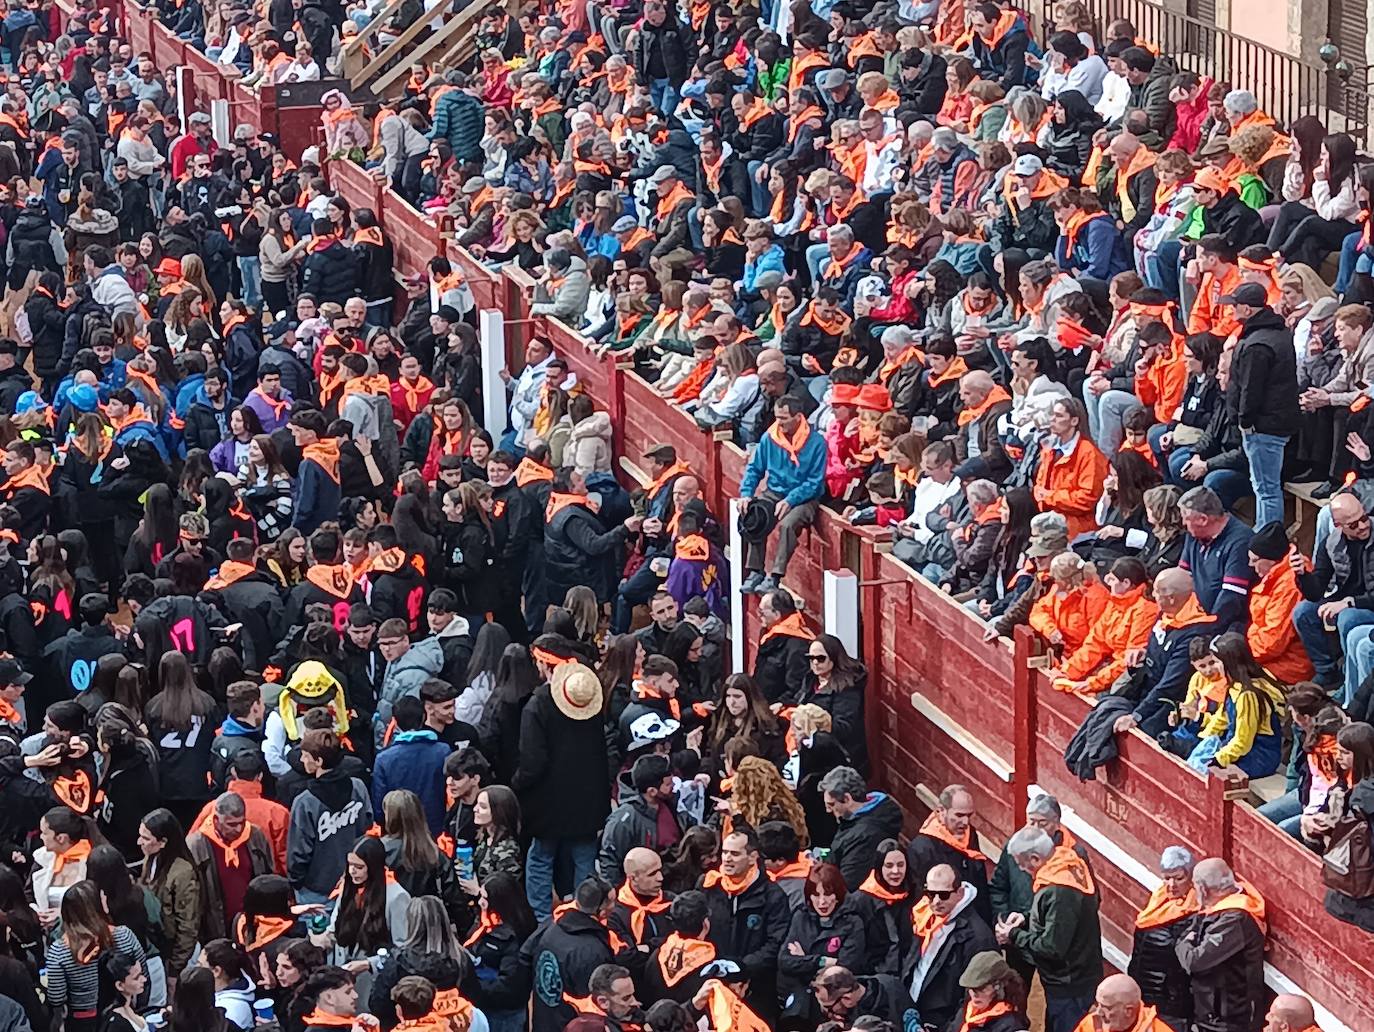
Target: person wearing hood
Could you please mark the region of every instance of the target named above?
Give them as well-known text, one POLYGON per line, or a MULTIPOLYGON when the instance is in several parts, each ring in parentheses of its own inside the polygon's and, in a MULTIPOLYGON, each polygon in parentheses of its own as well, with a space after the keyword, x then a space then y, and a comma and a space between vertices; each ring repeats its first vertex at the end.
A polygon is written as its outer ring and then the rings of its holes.
POLYGON ((412 645, 409 638, 409 628, 405 620, 393 618, 382 622, 377 633, 377 643, 382 656, 387 664, 379 691, 377 710, 374 719, 374 739, 379 750, 386 742, 395 704, 404 696, 418 696, 424 681, 438 676, 444 665, 443 651, 436 638, 426 638, 412 645))
POLYGON ((338 439, 326 436, 327 426, 324 416, 318 411, 293 412, 288 421, 288 429, 302 457, 297 474, 297 490, 292 525, 308 536, 324 522, 335 518, 341 498, 340 459, 340 443, 338 439))
POLYGON ((6 248, 6 260, 12 271, 23 270, 61 274, 66 267, 68 254, 61 230, 53 223, 42 196, 30 195, 9 233, 6 248))
POLYGON ((347 774, 340 766, 344 753, 338 735, 328 730, 309 730, 301 738, 301 766, 311 779, 292 803, 288 838, 287 875, 300 902, 325 902, 345 873, 347 856, 372 822, 372 808, 368 791, 362 781, 347 774))
MULTIPOLYGON (((181 417, 184 421, 182 435, 188 451, 194 449, 212 450, 229 435, 229 414, 232 408, 228 390, 228 377, 222 369, 216 367, 197 377, 201 382, 195 386, 181 417)), ((179 391, 178 400, 185 395, 179 391)))
POLYGON ((118 447, 126 449, 136 441, 144 441, 152 445, 164 462, 169 461, 165 440, 132 390, 123 386, 111 393, 106 408, 106 415, 114 431, 113 443, 118 447))
POLYGON ((1232 362, 1226 403, 1237 415, 1256 500, 1255 525, 1260 527, 1283 519, 1283 493, 1280 475, 1287 441, 1301 429, 1293 333, 1267 303, 1265 287, 1246 282, 1221 301, 1231 303, 1241 331, 1232 362))
MULTIPOLYGON (((245 680, 230 683, 225 690, 227 715, 215 734, 210 750, 210 774, 213 786, 223 792, 231 777, 240 776, 232 773, 239 758, 248 753, 261 755, 264 738, 264 721, 266 712, 261 689, 255 681, 245 680)), ((282 849, 280 868, 284 870, 285 853, 282 849)), ((245 771, 253 769, 249 761, 242 766, 245 771)))
POLYGON ((379 621, 397 618, 404 620, 411 634, 418 632, 427 585, 424 576, 424 557, 410 554, 400 545, 395 526, 382 523, 368 532, 367 541, 369 565, 362 582, 371 609, 379 621))
POLYGON ((29 373, 19 364, 19 344, 11 338, 2 338, 0 342, 0 414, 11 416, 15 414, 20 396, 33 389, 33 380, 29 373))
MULTIPOLYGON (((40 392, 46 399, 52 399, 57 382, 65 332, 66 314, 62 307, 66 289, 60 273, 45 267, 39 273, 37 282, 23 306, 31 334, 30 346, 34 373, 41 379, 40 392)), ((19 223, 10 232, 11 244, 19 223)), ((22 221, 27 213, 27 209, 18 218, 22 221)), ((11 259, 10 268, 15 269, 15 263, 11 259)))
POLYGON ((373 815, 378 824, 383 824, 383 800, 391 789, 408 788, 419 797, 431 834, 437 835, 443 830, 445 813, 445 788, 444 763, 450 751, 448 746, 439 740, 435 731, 425 727, 425 706, 417 696, 409 695, 397 699, 392 710, 396 730, 390 744, 378 752, 374 766, 372 784, 373 815))
POLYGON ((941 1029, 948 1027, 962 1008, 965 998, 960 979, 974 956, 998 948, 992 930, 977 912, 978 889, 964 882, 951 865, 939 864, 927 871, 922 895, 913 911, 914 948, 903 961, 902 976, 924 1022, 941 1029))
POLYGON ((996 81, 1006 93, 1014 87, 1026 85, 1027 76, 1026 54, 1031 41, 1025 16, 1015 9, 1002 10, 993 2, 983 2, 974 8, 970 25, 972 32, 970 51, 981 78, 996 81))
POLYGON ((7 478, 0 486, 0 498, 19 511, 20 520, 16 530, 23 541, 30 541, 45 530, 52 510, 52 492, 46 473, 36 465, 36 452, 33 444, 23 440, 15 440, 6 446, 3 461, 4 468, 7 478))
POLYGON ((585 477, 595 473, 612 473, 612 428, 609 413, 596 411, 592 400, 587 394, 578 394, 569 401, 568 414, 572 422, 572 428, 565 450, 565 462, 571 448, 571 465, 585 477))
POLYGON ((869 792, 865 780, 851 766, 836 767, 822 778, 819 787, 823 795, 827 810, 837 818, 838 827, 831 845, 829 860, 838 867, 849 891, 857 890, 871 872, 873 856, 883 840, 897 837, 902 825, 902 811, 894 800, 883 792, 869 792))
POLYGON ((642 847, 661 853, 671 848, 681 837, 681 829, 676 810, 672 772, 667 758, 659 754, 641 755, 629 770, 619 777, 619 803, 607 820, 602 834, 597 866, 600 877, 612 884, 619 884, 626 876, 626 862, 631 850, 642 847))
POLYGON ((536 296, 530 312, 534 316, 551 316, 575 326, 585 311, 591 282, 584 259, 570 254, 565 248, 550 248, 544 255, 545 274, 536 285, 536 296))
POLYGON ((1093 107, 1077 89, 1064 89, 1056 94, 1051 104, 1051 118, 1045 143, 1047 167, 1073 183, 1079 183, 1093 153, 1095 133, 1104 125, 1093 107))

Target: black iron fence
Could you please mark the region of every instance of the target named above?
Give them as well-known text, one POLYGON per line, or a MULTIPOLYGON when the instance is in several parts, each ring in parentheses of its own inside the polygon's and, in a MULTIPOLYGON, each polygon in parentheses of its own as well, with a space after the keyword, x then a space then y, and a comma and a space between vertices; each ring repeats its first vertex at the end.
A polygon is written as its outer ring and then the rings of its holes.
MULTIPOLYGON (((1219 27, 1210 21, 1167 9, 1149 0, 1086 0, 1096 19, 1099 39, 1112 21, 1125 18, 1135 27, 1140 37, 1153 42, 1181 67, 1254 93, 1262 109, 1286 126, 1302 115, 1313 114, 1323 119, 1332 132, 1348 132, 1364 150, 1371 148, 1371 109, 1374 105, 1370 90, 1369 68, 1341 61, 1330 64, 1311 63, 1219 27)), ((1046 26, 1052 25, 1052 0, 1043 0, 1042 15, 1046 26)))

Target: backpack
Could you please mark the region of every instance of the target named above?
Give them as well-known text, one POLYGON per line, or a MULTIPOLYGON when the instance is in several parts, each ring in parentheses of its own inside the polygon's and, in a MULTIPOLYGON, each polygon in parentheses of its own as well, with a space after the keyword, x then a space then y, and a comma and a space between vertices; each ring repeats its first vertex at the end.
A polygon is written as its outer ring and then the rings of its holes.
POLYGON ((1374 836, 1371 832, 1370 819, 1357 809, 1337 823, 1330 836, 1330 844, 1322 859, 1322 879, 1328 888, 1354 899, 1366 899, 1374 896, 1374 836))
POLYGON ((80 348, 91 348, 93 335, 99 329, 112 330, 112 322, 110 316, 101 308, 83 313, 80 334, 80 348))

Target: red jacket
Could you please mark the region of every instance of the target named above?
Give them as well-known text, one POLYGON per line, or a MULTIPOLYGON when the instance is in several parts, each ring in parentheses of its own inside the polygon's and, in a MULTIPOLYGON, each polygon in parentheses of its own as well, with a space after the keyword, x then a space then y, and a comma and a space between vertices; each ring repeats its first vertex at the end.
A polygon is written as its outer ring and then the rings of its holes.
POLYGON ((1175 104, 1176 120, 1176 129, 1167 144, 1167 149, 1177 148, 1191 154, 1199 146, 1202 126, 1208 115, 1207 94, 1214 81, 1210 78, 1206 78, 1201 83, 1195 100, 1175 104))
POLYGON ((872 322, 897 324, 916 321, 917 313, 913 303, 906 295, 904 288, 918 276, 918 270, 912 269, 908 273, 892 281, 890 298, 885 304, 871 311, 868 316, 872 322))

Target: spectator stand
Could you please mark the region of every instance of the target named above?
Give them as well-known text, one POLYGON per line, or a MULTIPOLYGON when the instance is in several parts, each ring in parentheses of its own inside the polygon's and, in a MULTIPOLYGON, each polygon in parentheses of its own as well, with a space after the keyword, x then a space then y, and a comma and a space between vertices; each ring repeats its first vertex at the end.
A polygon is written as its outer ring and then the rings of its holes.
MULTIPOLYGON (((485 5, 473 3, 465 6, 455 14, 447 14, 438 6, 429 15, 407 26, 395 39, 380 50, 368 64, 348 81, 353 89, 366 86, 376 98, 387 98, 400 95, 403 82, 413 64, 423 62, 441 70, 454 66, 461 56, 470 52, 485 5)), ((343 49, 346 56, 364 46, 364 41, 384 25, 399 4, 399 0, 393 0, 343 49)))

